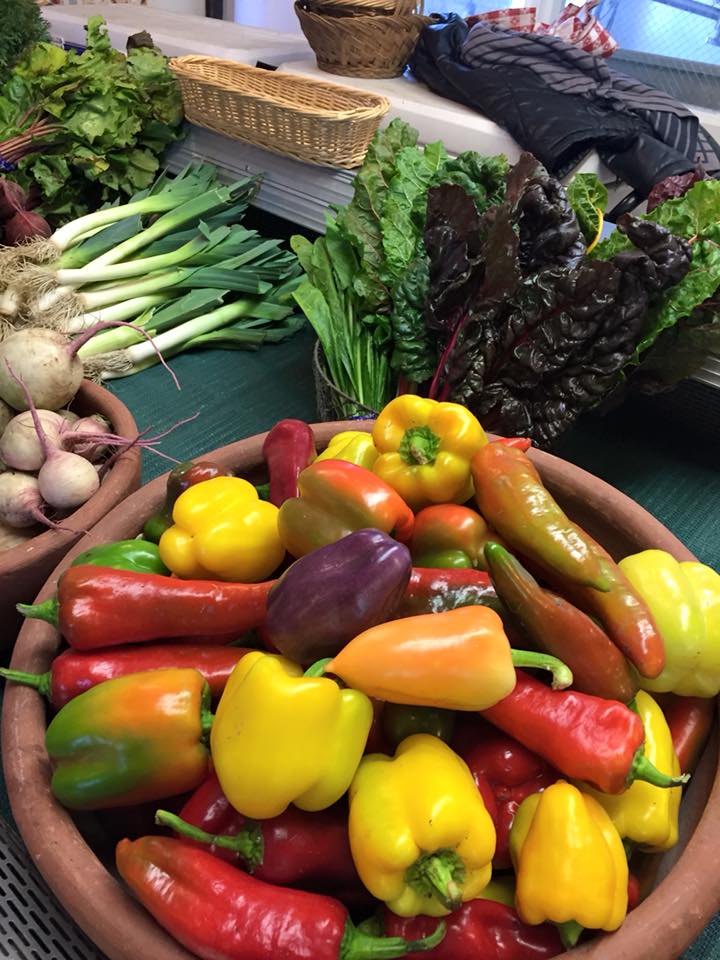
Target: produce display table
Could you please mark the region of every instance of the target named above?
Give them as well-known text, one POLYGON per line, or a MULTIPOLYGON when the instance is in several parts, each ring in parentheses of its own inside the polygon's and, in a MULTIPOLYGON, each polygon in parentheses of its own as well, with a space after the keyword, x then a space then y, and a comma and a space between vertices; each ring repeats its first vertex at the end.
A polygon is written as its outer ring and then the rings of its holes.
MULTIPOLYGON (((556 453, 605 479, 638 501, 679 537, 703 561, 720 570, 720 465, 717 451, 720 432, 720 394, 699 384, 690 384, 670 395, 656 399, 634 398, 603 418, 587 417, 558 447, 556 453)), ((210 351, 181 356, 172 362, 182 387, 178 394, 166 372, 159 366, 127 379, 110 382, 109 387, 131 408, 140 429, 156 435, 183 419, 198 414, 196 420, 179 427, 162 441, 162 451, 181 460, 192 458, 232 441, 269 429, 279 418, 294 417, 312 421, 316 418, 311 356, 313 337, 304 331, 289 341, 254 352, 210 351)), ((37 952, 36 921, 26 920, 28 938, 23 937, 23 918, 33 913, 26 905, 30 896, 35 901, 34 916, 44 904, 49 916, 53 908, 46 889, 32 885, 32 873, 27 863, 21 866, 32 889, 14 894, 8 879, 17 879, 19 850, 0 833, 0 954, 23 960, 44 956, 94 960, 96 953, 66 943, 67 953, 37 952), (16 952, 3 953, 5 929, 16 952)), ((682 959, 687 960, 718 960, 720 956, 720 914, 682 959)), ((144 483, 166 470, 168 463, 156 456, 145 454, 144 483)), ((4 792, 0 796, 6 817, 10 817, 4 792)))

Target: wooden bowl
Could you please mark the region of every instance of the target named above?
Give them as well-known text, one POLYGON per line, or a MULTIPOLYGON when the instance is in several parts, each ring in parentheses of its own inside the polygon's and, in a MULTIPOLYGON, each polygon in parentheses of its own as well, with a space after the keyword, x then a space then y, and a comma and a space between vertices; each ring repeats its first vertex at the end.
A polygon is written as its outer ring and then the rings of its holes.
MULTIPOLYGON (((124 453, 108 472, 96 494, 75 512, 62 521, 63 530, 47 530, 10 549, 0 552, 0 621, 3 625, 0 652, 6 652, 14 641, 23 620, 14 608, 17 602, 31 602, 47 578, 69 549, 115 506, 119 504, 140 486, 140 450, 136 448, 124 453)), ((107 390, 85 379, 70 408, 81 417, 98 412, 111 423, 113 431, 120 436, 133 438, 138 434, 133 416, 122 402, 107 390)))
MULTIPOLYGON (((8 791, 14 815, 32 858, 63 905, 86 933, 111 960, 191 960, 192 955, 172 939, 127 893, 114 874, 110 836, 122 812, 114 811, 89 823, 85 816, 75 819, 50 795, 50 765, 44 746, 46 719, 45 704, 32 689, 10 685, 5 690, 2 719, 2 753, 8 791), (94 853, 77 826, 93 835, 94 853)), ((683 801, 680 844, 658 862, 653 891, 628 917, 620 930, 569 952, 574 960, 676 960, 720 907, 720 781, 717 774, 717 737, 713 736, 683 801)), ((594 476, 549 454, 534 451, 531 455, 548 487, 576 521, 605 545, 616 558, 647 548, 665 549, 681 561, 694 558, 668 530, 632 500, 594 476)), ((41 590, 40 601, 55 592, 57 579, 77 553, 97 544, 136 535, 146 519, 164 500, 165 478, 157 478, 113 510, 64 559, 41 590)), ((51 627, 39 621, 27 621, 20 633, 11 665, 16 669, 35 672, 48 670, 60 639, 51 627)), ((264 433, 202 456, 242 474, 261 470, 264 433)), ((331 436, 342 429, 371 429, 371 423, 324 423, 313 427, 319 447, 324 447, 331 436)))

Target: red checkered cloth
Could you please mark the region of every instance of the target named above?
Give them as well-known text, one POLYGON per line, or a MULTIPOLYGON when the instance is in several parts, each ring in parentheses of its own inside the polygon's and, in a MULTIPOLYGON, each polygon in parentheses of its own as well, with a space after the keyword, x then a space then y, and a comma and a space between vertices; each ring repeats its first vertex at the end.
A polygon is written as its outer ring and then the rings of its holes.
POLYGON ((551 24, 537 23, 535 7, 498 10, 472 16, 467 19, 469 27, 479 22, 489 23, 500 28, 517 32, 534 33, 557 36, 590 54, 606 58, 612 55, 619 45, 610 34, 591 13, 601 0, 590 0, 579 4, 571 3, 566 6, 558 19, 551 24))

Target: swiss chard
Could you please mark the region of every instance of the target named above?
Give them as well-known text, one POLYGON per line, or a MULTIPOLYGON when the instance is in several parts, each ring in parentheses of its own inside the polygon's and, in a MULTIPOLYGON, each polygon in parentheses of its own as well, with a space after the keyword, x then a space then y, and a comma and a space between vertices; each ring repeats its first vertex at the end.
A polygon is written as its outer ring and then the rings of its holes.
POLYGON ((608 203, 608 192, 606 187, 594 173, 581 173, 574 176, 567 188, 567 198, 575 214, 586 243, 590 244, 595 240, 602 226, 604 214, 608 203))

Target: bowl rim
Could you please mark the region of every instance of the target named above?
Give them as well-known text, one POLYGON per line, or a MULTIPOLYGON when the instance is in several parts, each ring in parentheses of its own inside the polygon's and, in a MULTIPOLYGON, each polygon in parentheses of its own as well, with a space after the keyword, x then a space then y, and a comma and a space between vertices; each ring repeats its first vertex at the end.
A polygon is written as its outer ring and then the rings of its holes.
MULTIPOLYGON (((41 557, 68 547, 80 537, 88 533, 96 523, 108 513, 107 506, 108 499, 112 502, 124 491, 133 485, 133 478, 139 473, 141 452, 140 447, 133 447, 123 451, 111 468, 96 493, 84 504, 62 521, 63 530, 47 529, 26 541, 0 553, 0 577, 15 572, 29 564, 33 564, 41 557)), ((115 434, 133 439, 138 433, 135 418, 127 407, 115 394, 90 380, 84 379, 74 399, 93 409, 113 407, 115 411, 112 424, 115 434)))
MULTIPOLYGON (((45 702, 31 689, 10 684, 5 690, 2 714, 2 759, 12 812, 30 855, 63 906, 96 945, 112 960, 135 960, 140 956, 153 956, 154 960, 191 960, 194 956, 166 933, 96 856, 76 827, 68 811, 56 802, 49 789, 49 762, 43 745, 46 721, 45 702), (97 907, 112 904, 112 911, 105 914, 97 907)), ((709 879, 720 874, 720 773, 717 769, 717 737, 706 753, 706 773, 715 779, 704 809, 689 840, 668 874, 641 904, 629 914, 618 932, 600 937, 569 952, 566 956, 586 960, 673 960, 681 954, 720 907, 720 888, 709 879)), ((596 510, 611 501, 623 529, 645 529, 644 538, 682 560, 696 559, 668 529, 628 496, 574 464, 542 451, 531 451, 531 457, 549 486, 561 487, 570 467, 573 484, 596 510)), ((93 530, 70 550, 41 589, 38 601, 53 593, 58 577, 77 554, 105 539, 104 529, 149 494, 142 515, 162 504, 167 473, 150 482, 108 513, 93 530)), ((59 642, 56 631, 41 621, 27 621, 19 632, 11 667, 36 672, 47 668, 59 642)), ((197 457, 232 465, 240 472, 262 462, 261 449, 267 433, 261 433, 197 457)), ((319 450, 333 434, 345 429, 371 431, 371 421, 311 424, 319 450)))

